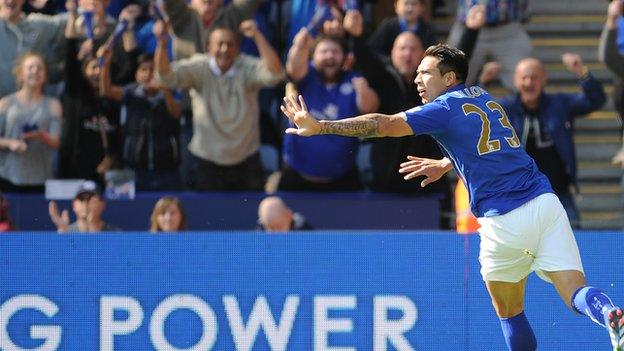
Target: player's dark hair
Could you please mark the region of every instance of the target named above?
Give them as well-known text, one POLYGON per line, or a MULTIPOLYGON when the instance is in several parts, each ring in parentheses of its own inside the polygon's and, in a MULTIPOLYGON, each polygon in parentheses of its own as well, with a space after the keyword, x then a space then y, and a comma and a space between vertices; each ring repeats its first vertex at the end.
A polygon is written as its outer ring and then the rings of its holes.
POLYGON ((439 60, 438 64, 438 68, 442 75, 443 75, 449 72, 454 72, 457 78, 457 80, 463 83, 466 79, 468 71, 468 62, 464 53, 460 50, 454 47, 443 44, 436 44, 438 45, 430 46, 425 52, 423 57, 431 56, 436 58, 439 60))

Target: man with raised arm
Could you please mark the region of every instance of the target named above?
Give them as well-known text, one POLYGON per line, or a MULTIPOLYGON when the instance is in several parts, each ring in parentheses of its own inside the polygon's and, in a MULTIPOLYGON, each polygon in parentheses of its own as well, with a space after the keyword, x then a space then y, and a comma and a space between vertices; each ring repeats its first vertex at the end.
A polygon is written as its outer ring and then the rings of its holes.
POLYGON ((565 210, 555 195, 548 180, 538 169, 534 161, 526 154, 503 108, 483 89, 477 86, 465 87, 468 66, 464 53, 456 48, 440 44, 426 49, 415 80, 419 94, 425 105, 392 115, 368 114, 338 121, 318 121, 309 114, 303 98, 286 97, 281 110, 296 125, 285 132, 305 136, 331 134, 360 137, 404 136, 414 134, 430 134, 439 143, 446 157, 440 160, 425 159, 414 157, 402 164, 401 173, 407 173, 406 179, 423 176, 422 186, 429 184, 454 167, 468 188, 472 212, 479 218, 481 241, 480 252, 481 272, 500 322, 508 348, 513 351, 537 349, 537 341, 524 312, 524 295, 527 277, 533 270, 544 280, 553 284, 566 305, 608 329, 614 350, 624 351, 624 314, 603 291, 595 287, 587 286, 578 248, 565 210))
POLYGON ((248 20, 241 23, 239 31, 245 36, 255 41, 260 53, 260 59, 240 53, 240 47, 237 33, 226 27, 214 27, 210 35, 209 49, 207 54, 196 54, 189 58, 170 63, 167 54, 168 28, 161 20, 154 25, 154 33, 159 40, 155 56, 155 72, 167 88, 190 89, 193 113, 193 136, 188 148, 196 159, 194 173, 196 190, 211 191, 261 191, 264 186, 264 172, 259 155, 260 141, 258 94, 261 88, 276 85, 284 76, 283 67, 277 54, 259 30, 253 20, 248 20))

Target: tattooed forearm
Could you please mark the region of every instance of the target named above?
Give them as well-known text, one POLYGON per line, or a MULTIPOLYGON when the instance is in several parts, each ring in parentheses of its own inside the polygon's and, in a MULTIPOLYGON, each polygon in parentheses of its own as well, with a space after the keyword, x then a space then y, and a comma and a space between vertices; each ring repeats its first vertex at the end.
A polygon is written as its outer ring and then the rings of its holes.
POLYGON ((368 138, 379 136, 379 121, 377 117, 382 116, 378 114, 368 114, 362 116, 335 121, 321 121, 321 129, 320 134, 331 134, 344 136, 368 138))

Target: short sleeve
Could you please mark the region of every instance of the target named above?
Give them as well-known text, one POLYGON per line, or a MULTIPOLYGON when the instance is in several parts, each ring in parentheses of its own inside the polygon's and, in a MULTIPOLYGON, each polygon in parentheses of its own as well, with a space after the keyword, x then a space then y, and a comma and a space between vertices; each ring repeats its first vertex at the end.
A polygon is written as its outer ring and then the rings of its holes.
POLYGON ((60 118, 54 117, 51 118, 49 129, 48 132, 51 135, 56 136, 60 136, 61 132, 60 130, 61 124, 60 126, 61 122, 60 118))
POLYGON ((48 103, 50 111, 50 123, 47 131, 50 135, 59 137, 61 133, 62 113, 62 109, 61 104, 58 100, 53 98, 49 98, 48 103))
POLYGON ((415 134, 437 134, 444 133, 448 127, 451 111, 447 105, 440 101, 433 101, 433 102, 407 110, 402 113, 403 117, 409 125, 414 133, 415 134))

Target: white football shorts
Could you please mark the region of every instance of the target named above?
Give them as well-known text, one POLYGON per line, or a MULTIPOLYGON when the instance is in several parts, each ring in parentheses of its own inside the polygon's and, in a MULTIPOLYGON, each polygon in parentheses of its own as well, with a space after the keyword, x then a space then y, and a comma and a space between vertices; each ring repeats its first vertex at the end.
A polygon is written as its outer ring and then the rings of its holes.
POLYGON ((477 218, 481 227, 479 231, 481 241, 479 259, 481 266, 481 273, 484 281, 518 282, 534 271, 545 281, 551 282, 543 271, 553 271, 576 270, 584 273, 578 248, 566 212, 555 194, 547 193, 534 198, 521 206, 503 215, 498 216, 477 218))

